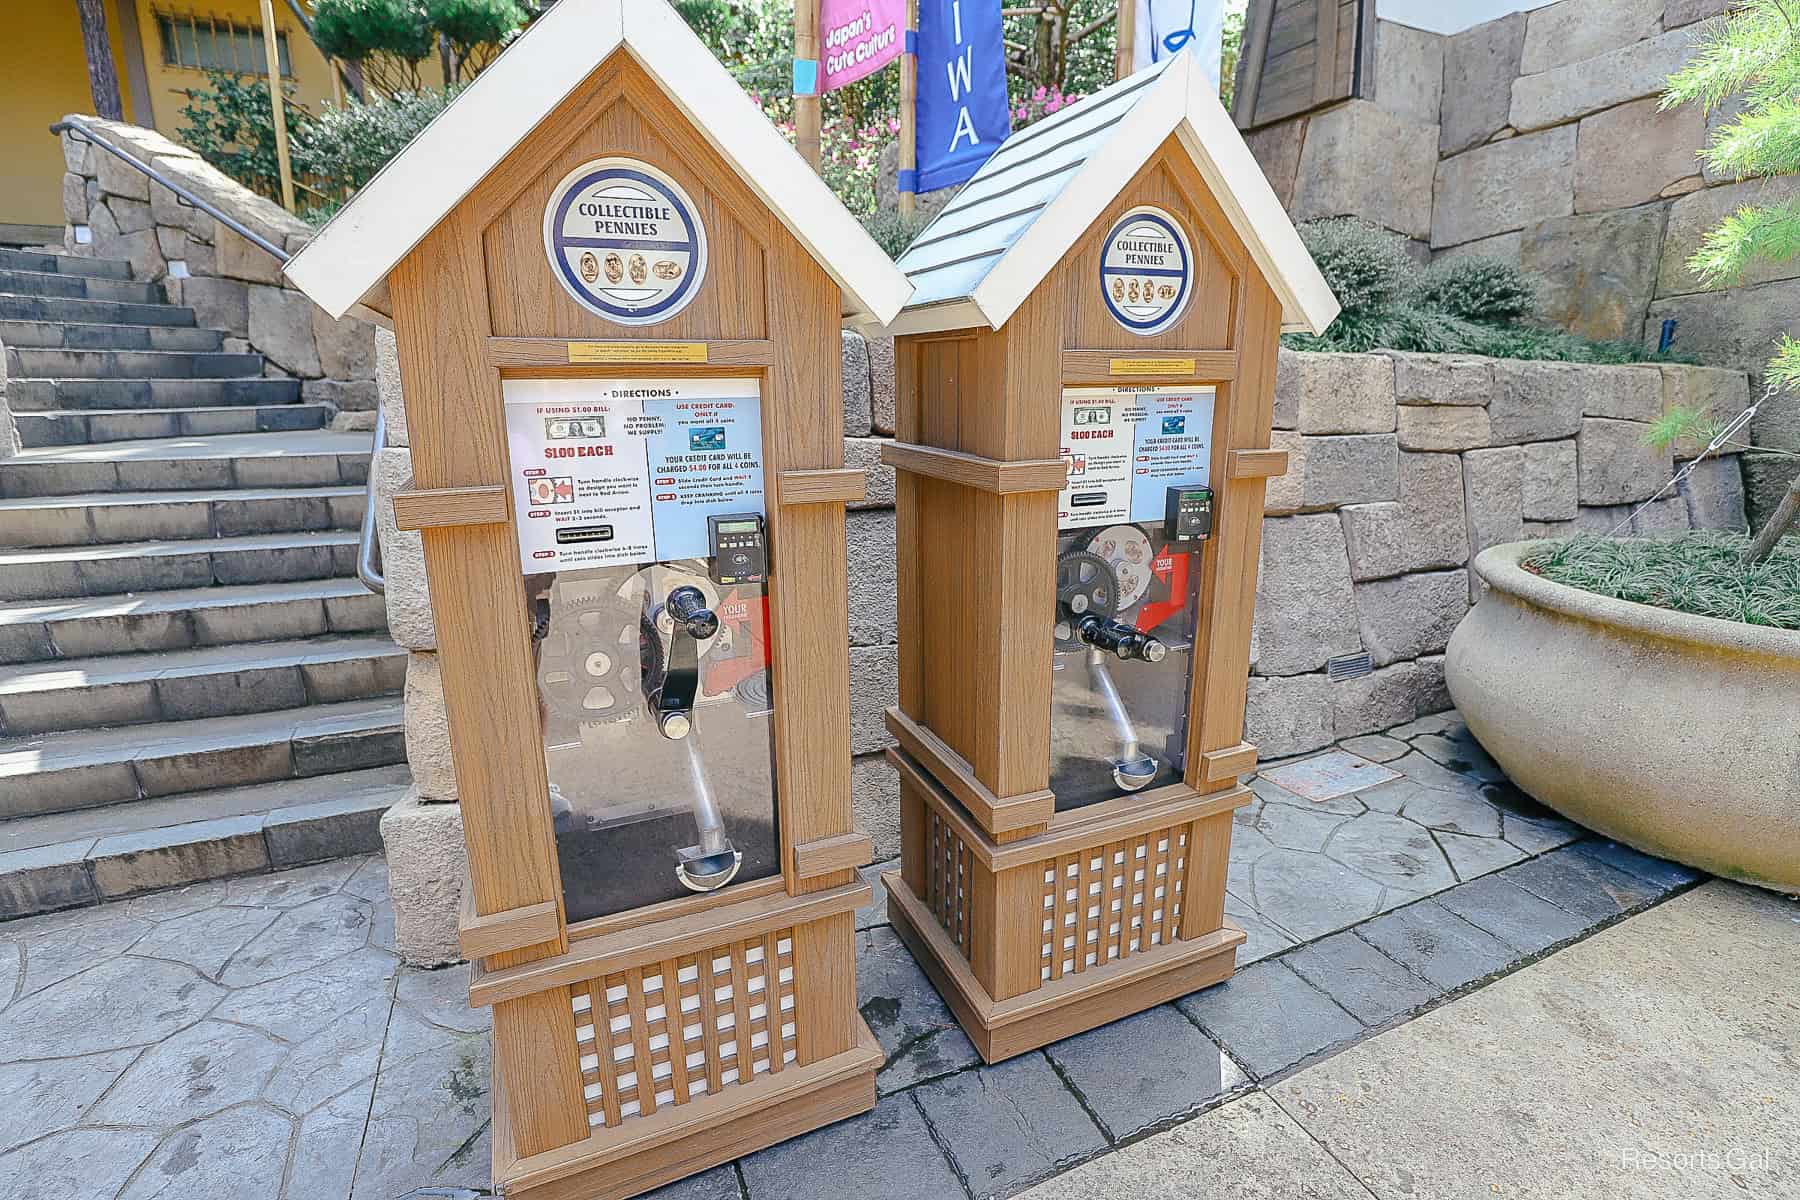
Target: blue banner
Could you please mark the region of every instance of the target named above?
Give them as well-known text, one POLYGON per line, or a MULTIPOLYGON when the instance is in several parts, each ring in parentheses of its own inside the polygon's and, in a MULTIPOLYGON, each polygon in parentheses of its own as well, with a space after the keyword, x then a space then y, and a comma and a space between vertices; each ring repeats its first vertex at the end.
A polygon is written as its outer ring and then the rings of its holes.
POLYGON ((1001 0, 920 0, 918 8, 917 55, 918 102, 916 144, 918 169, 914 177, 900 179, 901 191, 927 192, 958 185, 969 179, 1012 131, 1002 37, 1001 0))

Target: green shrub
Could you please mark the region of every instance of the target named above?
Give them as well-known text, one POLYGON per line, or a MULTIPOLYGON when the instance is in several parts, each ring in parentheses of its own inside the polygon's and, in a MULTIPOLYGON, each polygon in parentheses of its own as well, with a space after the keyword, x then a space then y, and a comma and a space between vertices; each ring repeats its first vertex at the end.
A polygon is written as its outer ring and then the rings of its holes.
POLYGON ((1535 311, 1537 280, 1517 267, 1496 259, 1465 257, 1421 272, 1408 254, 1402 238, 1356 218, 1333 218, 1299 226, 1300 236, 1341 304, 1341 314, 1322 336, 1284 335, 1283 344, 1294 350, 1364 352, 1379 349, 1428 353, 1469 353, 1501 358, 1538 359, 1601 364, 1693 360, 1687 356, 1651 353, 1632 343, 1590 341, 1563 330, 1522 324, 1535 311))
POLYGON ((1526 570, 1562 584, 1600 595, 1695 615, 1787 629, 1800 629, 1800 538, 1782 538, 1768 559, 1749 567, 1743 561, 1748 538, 1740 534, 1694 532, 1666 538, 1609 539, 1589 533, 1555 543, 1525 559, 1521 564, 1526 570))
POLYGON ((1400 238, 1359 219, 1345 217, 1319 221, 1300 226, 1302 240, 1346 314, 1360 314, 1387 307, 1400 296, 1417 271, 1400 238))
POLYGON ((1414 300, 1423 307, 1439 310, 1467 320, 1512 325, 1536 315, 1538 280, 1517 265, 1493 258, 1471 256, 1435 264, 1422 275, 1414 291, 1414 300))
POLYGON ((896 210, 878 208, 860 220, 871 236, 891 258, 897 260, 928 222, 925 218, 915 216, 911 218, 902 217, 896 210))
POLYGON ((314 0, 312 38, 323 54, 351 61, 362 61, 372 56, 386 54, 405 61, 416 62, 429 56, 435 48, 432 28, 424 6, 414 0, 314 0))
POLYGON ((457 89, 439 90, 428 89, 417 92, 401 92, 389 100, 375 99, 366 104, 351 102, 340 108, 326 107, 293 144, 295 170, 322 180, 322 190, 333 192, 360 188, 447 106, 457 89))
MULTIPOLYGON (((208 88, 187 90, 187 104, 179 111, 188 124, 181 134, 181 141, 209 163, 243 185, 266 196, 279 196, 279 170, 268 85, 263 79, 211 71, 208 88)), ((285 111, 289 137, 294 145, 306 137, 312 117, 289 99, 285 111)))

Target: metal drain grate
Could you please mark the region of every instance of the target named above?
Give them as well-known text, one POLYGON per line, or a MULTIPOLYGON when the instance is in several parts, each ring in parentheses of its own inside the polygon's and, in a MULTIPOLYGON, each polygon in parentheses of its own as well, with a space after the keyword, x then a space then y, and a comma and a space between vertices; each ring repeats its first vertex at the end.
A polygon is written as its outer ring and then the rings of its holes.
POLYGON ((1333 682, 1358 678, 1368 675, 1373 671, 1371 654, 1365 651, 1355 654, 1343 655, 1330 659, 1326 664, 1329 679, 1333 682))

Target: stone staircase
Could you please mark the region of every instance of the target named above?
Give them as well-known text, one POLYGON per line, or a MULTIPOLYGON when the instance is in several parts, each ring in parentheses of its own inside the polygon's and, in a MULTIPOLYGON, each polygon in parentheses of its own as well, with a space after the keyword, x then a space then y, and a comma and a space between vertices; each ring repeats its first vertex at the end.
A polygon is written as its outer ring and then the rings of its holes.
POLYGON ((0 250, 0 343, 6 347, 7 394, 24 450, 0 464, 0 919, 379 849, 378 819, 407 787, 401 701, 406 655, 387 637, 383 602, 356 579, 355 564, 371 437, 329 430, 330 408, 302 402, 298 380, 265 377, 262 357, 227 349, 225 333, 196 327, 193 310, 164 303, 157 285, 131 281, 127 263, 0 250))

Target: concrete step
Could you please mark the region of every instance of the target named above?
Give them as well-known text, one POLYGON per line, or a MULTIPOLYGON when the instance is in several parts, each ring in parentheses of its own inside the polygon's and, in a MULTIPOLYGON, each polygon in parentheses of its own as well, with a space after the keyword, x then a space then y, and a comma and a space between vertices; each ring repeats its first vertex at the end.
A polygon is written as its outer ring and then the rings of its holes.
POLYGON ((256 642, 271 638, 298 639, 328 634, 385 633, 385 602, 352 577, 178 589, 126 595, 0 603, 0 663, 15 664, 256 642))
POLYGON ((167 299, 158 284, 125 279, 73 275, 56 272, 40 272, 0 269, 0 293, 29 296, 121 301, 131 303, 154 304, 167 299))
POLYGON ((14 348, 7 346, 8 375, 15 379, 216 379, 261 378, 264 364, 261 354, 167 350, 70 349, 14 348))
POLYGON ((382 850, 378 827, 381 814, 403 797, 411 779, 405 767, 397 764, 321 777, 213 790, 70 813, 21 818, 0 824, 0 920, 86 905, 218 878, 257 873, 382 850))
POLYGON ((120 489, 136 491, 325 486, 366 483, 373 435, 322 430, 316 431, 253 433, 40 447, 26 450, 0 464, 0 497, 17 498, 104 492, 120 489))
POLYGON ((301 401, 301 381, 290 379, 256 378, 215 380, 152 379, 144 380, 14 380, 8 386, 8 402, 13 412, 99 408, 104 409, 135 409, 289 404, 301 401))
POLYGON ((88 258, 34 251, 0 249, 0 270, 33 272, 108 278, 125 280, 131 278, 130 263, 126 261, 88 258))
POLYGON ((0 550, 0 602, 113 596, 122 593, 350 577, 355 573, 358 537, 354 529, 199 539, 159 540, 92 546, 0 550))
POLYGON ((0 819, 66 812, 140 800, 393 765, 404 761, 403 704, 398 697, 315 705, 303 708, 109 729, 75 730, 0 740, 0 819))
POLYGON ((350 635, 51 661, 0 667, 0 737, 192 720, 398 695, 404 687, 406 652, 383 635, 350 635))
POLYGON ((42 348, 191 351, 212 352, 222 351, 225 331, 195 327, 134 324, 86 324, 65 322, 0 319, 0 343, 11 349, 42 348))
POLYGON ((109 300, 0 294, 0 319, 11 320, 65 322, 88 324, 137 324, 167 326, 195 326, 196 318, 191 308, 154 301, 149 303, 131 303, 109 300))
POLYGON ((335 410, 327 404, 291 404, 145 409, 44 410, 15 413, 14 419, 22 445, 27 448, 76 445, 115 441, 240 433, 321 430, 329 424, 335 410))
POLYGON ((127 542, 358 529, 365 503, 365 488, 352 485, 335 485, 327 487, 200 490, 179 492, 123 492, 0 500, 0 546, 21 549, 31 547, 59 548, 127 542))

